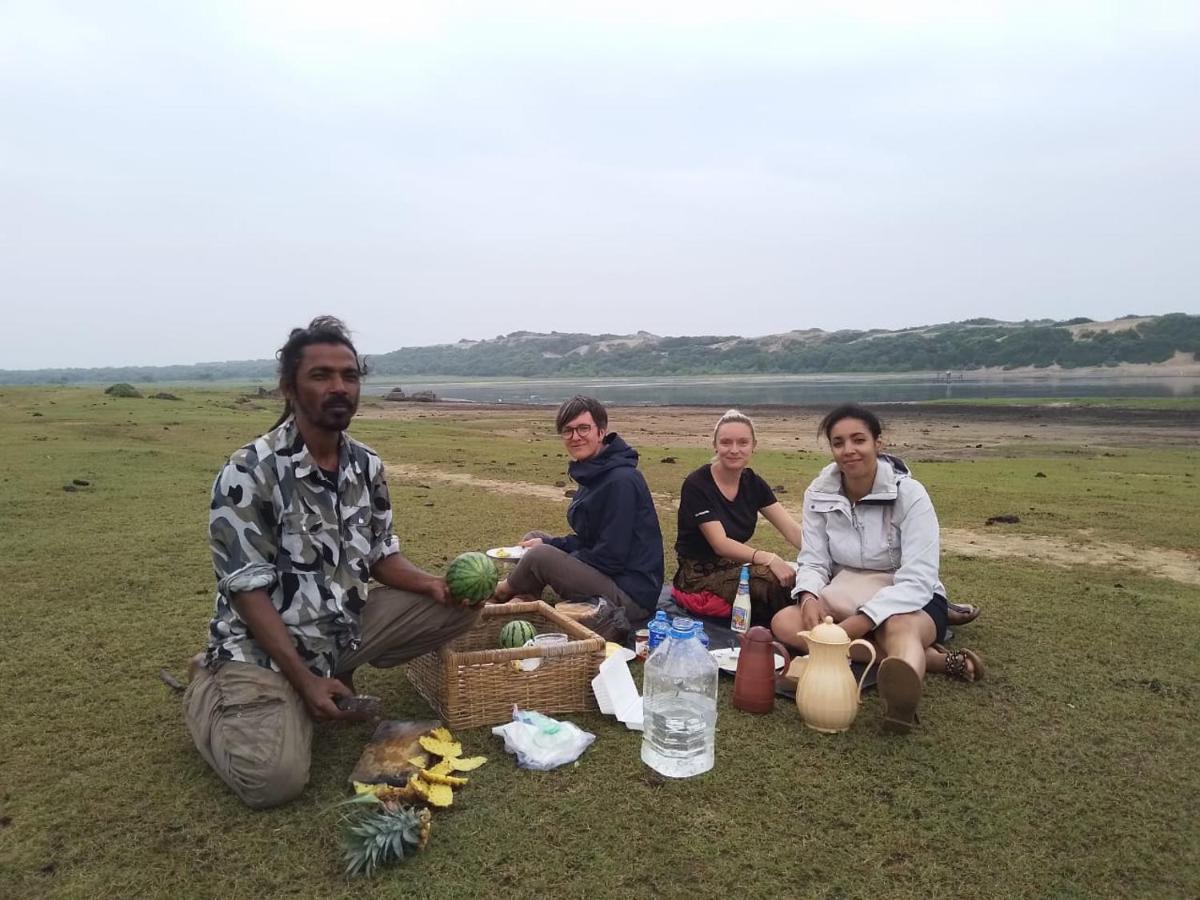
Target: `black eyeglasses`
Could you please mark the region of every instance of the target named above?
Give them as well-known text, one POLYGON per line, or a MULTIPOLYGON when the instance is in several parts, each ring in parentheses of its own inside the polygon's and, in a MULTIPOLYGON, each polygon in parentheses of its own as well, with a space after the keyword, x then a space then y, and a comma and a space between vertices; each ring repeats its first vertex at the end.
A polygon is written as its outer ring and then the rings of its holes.
POLYGON ((591 432, 594 426, 589 423, 585 423, 575 426, 565 426, 559 433, 562 438, 567 439, 575 435, 581 438, 586 438, 591 432))

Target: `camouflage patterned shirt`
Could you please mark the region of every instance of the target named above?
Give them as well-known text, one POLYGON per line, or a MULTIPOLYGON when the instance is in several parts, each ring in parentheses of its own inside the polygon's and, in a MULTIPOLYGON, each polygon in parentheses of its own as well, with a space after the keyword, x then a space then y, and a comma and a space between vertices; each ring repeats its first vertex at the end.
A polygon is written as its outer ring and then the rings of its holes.
POLYGON ((279 669, 250 635, 229 600, 234 593, 260 589, 267 590, 302 658, 316 675, 327 676, 336 670, 337 658, 359 645, 360 613, 366 600, 370 570, 380 559, 399 552, 399 542, 393 533, 391 507, 381 460, 373 451, 342 433, 337 474, 322 471, 308 450, 292 417, 286 422, 234 453, 217 477, 212 490, 209 532, 218 590, 207 655, 209 666, 229 659, 279 669))

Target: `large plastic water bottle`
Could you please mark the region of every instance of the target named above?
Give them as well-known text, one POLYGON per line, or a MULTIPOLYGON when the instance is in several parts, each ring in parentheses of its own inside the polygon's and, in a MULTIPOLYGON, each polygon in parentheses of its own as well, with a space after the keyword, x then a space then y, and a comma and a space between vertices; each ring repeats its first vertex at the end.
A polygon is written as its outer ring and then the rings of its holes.
POLYGON ((667 639, 645 664, 643 688, 644 726, 641 759, 651 767, 666 777, 683 778, 706 772, 713 767, 717 711, 718 667, 714 659, 701 645, 695 631, 696 621, 680 617, 674 619, 667 639))
POLYGON ((657 647, 661 645, 666 638, 670 630, 670 624, 668 620, 667 613, 663 610, 658 610, 654 618, 648 625, 649 636, 647 650, 648 655, 653 653, 657 647))

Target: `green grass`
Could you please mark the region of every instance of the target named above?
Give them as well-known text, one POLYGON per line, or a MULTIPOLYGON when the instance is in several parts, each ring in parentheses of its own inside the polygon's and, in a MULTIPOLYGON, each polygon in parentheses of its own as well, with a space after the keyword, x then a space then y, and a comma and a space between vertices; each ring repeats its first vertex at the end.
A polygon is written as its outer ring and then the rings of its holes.
MULTIPOLYGON (((1 611, 6 625, 0 674, 0 896, 342 897, 653 896, 1184 897, 1200 894, 1200 832, 1193 806, 1200 779, 1194 756, 1200 729, 1200 620, 1195 589, 1114 569, 1067 569, 946 557, 943 576, 956 595, 982 604, 986 614, 959 634, 989 662, 989 678, 975 687, 929 679, 920 730, 904 740, 880 734, 876 697, 869 695, 851 732, 827 737, 804 729, 792 707, 758 718, 730 708, 731 681, 722 679, 716 766, 709 775, 673 784, 648 777, 638 758, 639 737, 596 714, 569 717, 599 737, 577 766, 545 774, 518 770, 486 728, 461 733, 467 751, 491 756, 449 810, 436 813, 430 849, 406 866, 351 883, 342 877, 333 810, 368 734, 364 728, 318 728, 311 782, 299 802, 262 814, 243 809, 191 748, 176 699, 154 677, 163 665, 181 675, 184 659, 201 647, 214 591, 205 533, 208 488, 223 457, 272 423, 274 405, 237 404, 224 392, 186 392, 183 401, 107 400, 96 389, 2 390, 0 396, 1 611), (61 490, 74 477, 92 482, 73 494, 61 490)), ((1083 523, 1124 542, 1182 548, 1195 527, 1179 501, 1195 453, 1131 449, 1116 457, 1047 456, 920 466, 945 521, 971 523, 986 513, 1016 510, 1046 534, 1083 523), (1169 517, 1142 498, 1147 481, 1159 478, 1176 502, 1169 517)), ((464 548, 489 546, 531 527, 561 527, 564 504, 428 481, 393 483, 397 530, 410 557, 435 569, 464 548)), ((464 470, 482 477, 552 483, 566 467, 549 435, 493 436, 496 421, 363 423, 354 431, 390 459, 464 470)), ((429 712, 399 671, 367 670, 360 686, 384 697, 393 715, 423 717, 429 712)), ((708 454, 681 448, 642 448, 651 484, 665 493, 708 454)), ((754 462, 773 484, 785 483, 794 502, 821 458, 765 454, 754 462)), ((665 541, 674 537, 673 515, 663 513, 665 541)))

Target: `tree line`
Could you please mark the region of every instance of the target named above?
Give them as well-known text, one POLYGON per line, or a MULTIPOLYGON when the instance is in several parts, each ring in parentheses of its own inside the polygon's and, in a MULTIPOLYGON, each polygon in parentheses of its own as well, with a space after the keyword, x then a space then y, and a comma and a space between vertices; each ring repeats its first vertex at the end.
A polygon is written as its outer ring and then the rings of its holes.
MULTIPOLYGON (((401 349, 369 358, 372 375, 412 375, 546 377, 738 374, 780 374, 970 370, 985 368, 1116 366, 1121 363, 1156 363, 1168 360, 1177 352, 1200 354, 1200 316, 1170 314, 1147 319, 1122 330, 1088 329, 1089 321, 1006 323, 987 318, 898 331, 807 332, 750 339, 732 335, 660 337, 645 334, 634 336, 518 332, 486 341, 401 349)), ((67 368, 30 371, 0 370, 0 384, 253 380, 274 378, 274 360, 252 360, 154 367, 136 366, 93 369, 67 368)))

